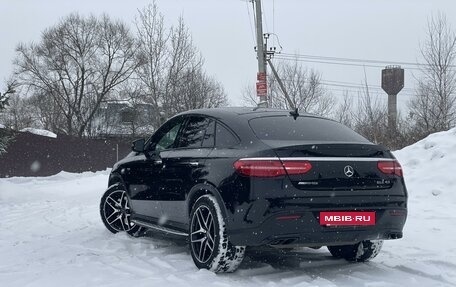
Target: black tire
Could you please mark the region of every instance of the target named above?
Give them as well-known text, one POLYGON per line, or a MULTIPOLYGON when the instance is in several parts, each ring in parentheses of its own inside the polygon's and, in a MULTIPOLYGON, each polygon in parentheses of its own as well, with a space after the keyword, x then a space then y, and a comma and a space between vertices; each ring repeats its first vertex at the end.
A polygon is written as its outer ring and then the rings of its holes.
POLYGON ((131 222, 130 219, 131 212, 130 208, 129 199, 125 190, 122 186, 115 186, 108 189, 103 195, 100 202, 100 212, 101 218, 106 228, 112 233, 125 232, 134 237, 139 237, 144 235, 146 229, 131 222))
POLYGON ((348 261, 353 262, 363 262, 368 261, 376 257, 382 248, 383 242, 382 240, 376 240, 372 241, 370 240, 366 240, 353 245, 333 246, 328 246, 328 250, 329 250, 333 257, 342 258, 348 261))
POLYGON ((244 258, 245 250, 245 246, 234 246, 228 239, 225 227, 225 222, 219 205, 214 197, 210 195, 204 195, 197 200, 193 206, 190 218, 190 227, 189 238, 190 252, 195 265, 200 269, 207 269, 216 273, 229 272, 234 272, 239 266, 244 258))

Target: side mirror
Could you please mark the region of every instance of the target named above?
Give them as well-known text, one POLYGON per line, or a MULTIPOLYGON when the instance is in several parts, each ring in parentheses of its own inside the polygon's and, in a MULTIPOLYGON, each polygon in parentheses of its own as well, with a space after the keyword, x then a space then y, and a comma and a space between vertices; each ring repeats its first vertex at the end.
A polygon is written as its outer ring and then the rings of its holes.
POLYGON ((145 150, 145 139, 143 138, 141 139, 135 140, 132 144, 132 149, 134 152, 138 152, 143 153, 145 150))

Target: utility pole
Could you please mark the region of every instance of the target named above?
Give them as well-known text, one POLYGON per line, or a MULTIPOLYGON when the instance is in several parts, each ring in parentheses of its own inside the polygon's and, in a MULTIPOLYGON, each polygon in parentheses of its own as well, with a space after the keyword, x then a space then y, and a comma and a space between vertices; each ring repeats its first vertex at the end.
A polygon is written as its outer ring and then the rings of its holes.
MULTIPOLYGON (((295 109, 294 105, 289 96, 283 83, 280 78, 271 61, 271 59, 276 52, 276 47, 272 47, 268 49, 268 40, 271 35, 270 33, 263 34, 262 19, 262 15, 261 0, 250 0, 255 4, 256 12, 256 28, 257 46, 256 48, 258 64, 258 69, 256 87, 257 96, 259 97, 258 107, 265 108, 269 107, 269 103, 267 95, 268 90, 267 81, 267 64, 269 64, 274 76, 277 80, 282 91, 291 109, 295 109)), ((272 35, 277 37, 277 35, 273 34, 272 35)))
POLYGON ((256 12, 256 26, 257 48, 258 70, 256 88, 259 99, 258 107, 268 107, 267 90, 266 64, 265 48, 263 38, 262 15, 261 0, 253 0, 255 4, 256 12))

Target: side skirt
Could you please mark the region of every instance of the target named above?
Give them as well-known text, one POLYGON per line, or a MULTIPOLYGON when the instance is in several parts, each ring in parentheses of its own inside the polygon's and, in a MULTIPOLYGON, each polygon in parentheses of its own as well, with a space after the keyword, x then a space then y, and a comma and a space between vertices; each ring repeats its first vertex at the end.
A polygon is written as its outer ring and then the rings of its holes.
POLYGON ((168 228, 155 224, 136 219, 133 219, 132 222, 140 226, 156 230, 170 234, 181 236, 188 236, 188 233, 178 231, 168 228))

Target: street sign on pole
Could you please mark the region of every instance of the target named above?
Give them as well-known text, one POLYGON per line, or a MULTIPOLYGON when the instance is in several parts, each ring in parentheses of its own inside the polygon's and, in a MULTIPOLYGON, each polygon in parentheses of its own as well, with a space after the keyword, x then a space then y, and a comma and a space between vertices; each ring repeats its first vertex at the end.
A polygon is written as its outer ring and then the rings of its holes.
POLYGON ((262 82, 257 82, 256 84, 257 96, 260 97, 266 97, 267 95, 267 82, 265 81, 260 81, 262 82))
POLYGON ((266 82, 267 80, 266 72, 258 72, 257 75, 257 81, 260 82, 266 82))

